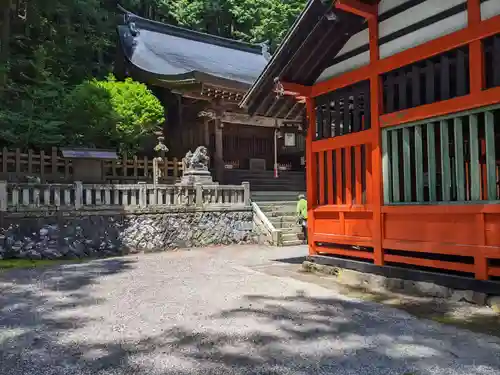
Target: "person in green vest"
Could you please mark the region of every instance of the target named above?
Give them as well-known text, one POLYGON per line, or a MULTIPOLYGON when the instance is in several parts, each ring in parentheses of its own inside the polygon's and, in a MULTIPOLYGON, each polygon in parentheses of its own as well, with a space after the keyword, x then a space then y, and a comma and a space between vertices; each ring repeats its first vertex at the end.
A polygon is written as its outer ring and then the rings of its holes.
POLYGON ((298 197, 297 208, 296 207, 297 218, 297 222, 302 228, 304 239, 306 244, 308 243, 307 228, 307 201, 304 194, 300 194, 298 197))

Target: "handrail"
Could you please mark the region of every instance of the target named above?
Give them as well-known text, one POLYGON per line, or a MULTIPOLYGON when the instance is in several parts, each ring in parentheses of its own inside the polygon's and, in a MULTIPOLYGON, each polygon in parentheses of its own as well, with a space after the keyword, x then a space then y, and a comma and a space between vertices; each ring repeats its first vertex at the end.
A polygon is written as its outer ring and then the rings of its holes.
POLYGON ((260 208, 256 202, 252 202, 252 207, 254 214, 261 223, 264 228, 269 234, 271 236, 272 242, 276 245, 280 246, 282 241, 281 240, 281 231, 275 228, 274 226, 260 208))

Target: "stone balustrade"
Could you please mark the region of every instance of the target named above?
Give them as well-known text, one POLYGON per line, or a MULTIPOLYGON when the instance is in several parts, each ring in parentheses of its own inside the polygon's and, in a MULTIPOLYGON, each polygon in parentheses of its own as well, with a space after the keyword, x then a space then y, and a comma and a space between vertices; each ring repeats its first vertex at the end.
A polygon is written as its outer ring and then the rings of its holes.
POLYGON ((140 209, 152 206, 163 207, 243 207, 250 207, 250 187, 248 182, 241 185, 206 185, 196 184, 191 186, 175 185, 133 184, 85 184, 78 182, 70 184, 9 183, 4 181, 0 181, 0 211, 17 212, 49 209, 62 210, 115 209, 140 209))

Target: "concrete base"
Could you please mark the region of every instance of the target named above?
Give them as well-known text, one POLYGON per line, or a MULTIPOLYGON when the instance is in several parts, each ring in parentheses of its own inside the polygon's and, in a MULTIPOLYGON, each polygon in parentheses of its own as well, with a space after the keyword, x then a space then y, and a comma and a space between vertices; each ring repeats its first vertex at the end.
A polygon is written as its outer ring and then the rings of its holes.
MULTIPOLYGON (((464 301, 478 305, 489 305, 493 307, 495 301, 499 294, 500 290, 496 282, 497 288, 488 288, 488 283, 494 283, 492 282, 483 281, 483 288, 472 289, 470 284, 458 283, 453 284, 438 282, 427 277, 422 280, 416 280, 412 278, 410 273, 405 273, 395 277, 369 272, 357 271, 352 269, 340 267, 332 263, 327 263, 324 259, 330 257, 310 256, 302 265, 303 271, 321 273, 335 276, 338 283, 353 287, 361 288, 372 291, 387 291, 416 296, 449 299, 454 302, 464 301)), ((451 278, 457 276, 448 276, 451 278)))
POLYGON ((193 185, 199 183, 203 185, 218 185, 218 183, 213 181, 212 176, 208 170, 189 170, 183 173, 181 180, 180 185, 193 185))

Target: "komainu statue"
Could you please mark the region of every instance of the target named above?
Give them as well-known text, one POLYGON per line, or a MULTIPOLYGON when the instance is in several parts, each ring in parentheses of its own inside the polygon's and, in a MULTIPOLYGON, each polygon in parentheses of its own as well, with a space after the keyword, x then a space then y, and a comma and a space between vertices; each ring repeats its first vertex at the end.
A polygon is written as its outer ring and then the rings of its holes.
POLYGON ((204 146, 198 146, 194 152, 188 151, 185 156, 183 160, 184 173, 188 171, 208 171, 208 167, 209 159, 207 148, 204 146))

